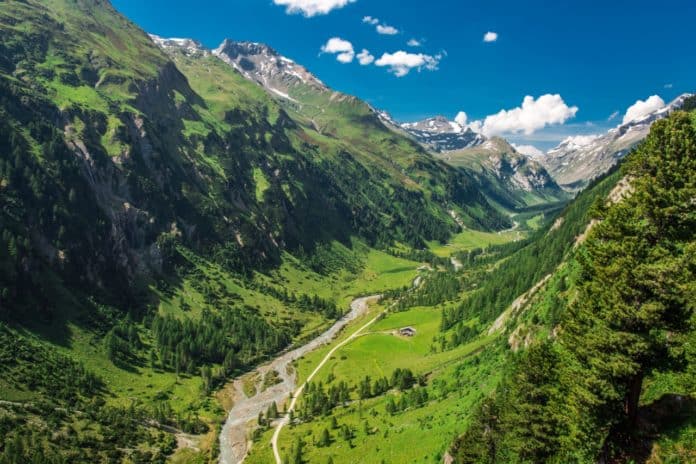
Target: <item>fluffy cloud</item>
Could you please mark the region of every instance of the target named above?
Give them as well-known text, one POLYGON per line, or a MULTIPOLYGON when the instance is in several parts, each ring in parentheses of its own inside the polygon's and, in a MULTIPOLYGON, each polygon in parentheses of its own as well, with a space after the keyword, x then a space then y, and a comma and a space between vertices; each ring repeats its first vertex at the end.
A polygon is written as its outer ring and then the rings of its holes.
POLYGON ((475 121, 468 126, 488 136, 509 133, 522 133, 529 135, 540 129, 553 124, 561 124, 574 117, 578 110, 576 106, 568 107, 559 94, 545 94, 536 99, 531 96, 526 96, 521 106, 508 110, 502 110, 496 114, 488 116, 482 121, 475 121))
POLYGON ((575 136, 571 136, 564 139, 562 143, 576 147, 583 147, 588 145, 599 137, 599 135, 577 135, 575 136))
POLYGON ((355 56, 355 52, 352 43, 338 37, 335 37, 328 40, 326 44, 321 49, 322 53, 335 54, 338 61, 342 63, 348 63, 352 62, 355 56))
POLYGON ((375 62, 375 66, 388 67, 390 72, 394 73, 398 77, 402 77, 406 75, 413 69, 418 69, 419 71, 424 68, 428 70, 437 70, 438 64, 442 57, 440 54, 433 56, 422 54, 417 54, 405 52, 400 50, 394 53, 385 53, 375 62))
POLYGON ((418 47, 422 46, 422 42, 414 38, 411 38, 407 43, 408 46, 413 47, 418 47))
POLYGON ((381 22, 378 18, 370 16, 366 16, 362 18, 362 22, 370 25, 375 26, 377 33, 384 35, 395 35, 399 33, 398 29, 385 23, 381 22))
POLYGON ((376 30, 379 34, 386 35, 395 35, 399 33, 398 29, 395 28, 391 26, 384 24, 379 24, 376 26, 376 30))
POLYGON ((623 124, 635 120, 639 119, 665 106, 665 101, 657 95, 653 95, 644 101, 640 100, 636 101, 636 103, 629 107, 626 112, 623 119, 623 124))
POLYGON ((520 153, 526 156, 534 158, 542 157, 545 153, 532 145, 520 145, 512 144, 513 147, 520 153))
POLYGON ((497 41, 498 38, 498 34, 496 32, 492 32, 490 31, 486 33, 483 38, 484 42, 488 42, 488 43, 497 41))
POLYGON ((286 12, 289 14, 294 14, 298 13, 302 14, 306 17, 310 17, 327 14, 335 9, 341 8, 350 3, 353 3, 358 0, 273 0, 276 5, 286 6, 286 12))
POLYGON ((608 117, 607 121, 611 121, 615 119, 620 115, 619 111, 615 111, 608 117))
POLYGON ((461 111, 460 111, 453 120, 463 127, 467 126, 468 116, 465 112, 461 111))
POLYGON ((367 49, 363 49, 357 56, 359 63, 364 66, 369 65, 374 62, 375 58, 367 49))

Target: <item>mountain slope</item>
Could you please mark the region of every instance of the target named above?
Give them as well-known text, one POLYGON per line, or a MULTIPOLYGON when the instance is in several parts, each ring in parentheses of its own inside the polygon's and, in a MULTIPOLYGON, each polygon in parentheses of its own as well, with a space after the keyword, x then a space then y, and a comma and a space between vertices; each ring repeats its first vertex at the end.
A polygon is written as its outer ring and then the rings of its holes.
MULTIPOLYGON (((496 333, 488 332, 494 320, 522 294, 555 269, 573 247, 575 237, 581 234, 589 220, 588 209, 597 197, 604 197, 616 180, 615 176, 596 189, 582 194, 563 211, 563 222, 557 225, 545 224, 533 239, 494 246, 488 245, 485 240, 471 243, 458 252, 451 247, 449 256, 453 265, 446 271, 443 264, 419 277, 417 287, 386 293, 381 307, 391 308, 364 334, 344 348, 318 372, 310 392, 302 394, 293 427, 283 429, 279 442, 282 457, 296 455, 299 446, 306 462, 326 462, 330 457, 336 462, 366 461, 417 462, 440 461, 451 443, 451 437, 461 432, 482 397, 492 391, 505 374, 505 340, 496 333), (359 408, 336 404, 330 391, 345 383, 354 387, 360 401, 359 408), (410 373, 413 382, 399 383, 399 372, 410 373), (415 329, 411 336, 402 336, 400 330, 408 327, 415 329), (355 446, 347 446, 349 439, 355 446)), ((274 431, 261 428, 248 458, 249 463, 266 463, 273 460, 271 451, 266 445, 274 431)), ((296 364, 302 378, 313 370, 328 348, 296 364)))
MULTIPOLYGON (((503 332, 512 351, 508 356, 506 372, 496 392, 478 406, 464 434, 455 441, 453 453, 455 463, 490 462, 691 462, 694 458, 694 354, 694 255, 693 211, 694 145, 696 138, 696 117, 679 112, 654 124, 646 141, 630 154, 621 170, 611 176, 623 178, 604 201, 595 202, 592 220, 562 264, 499 317, 492 330, 503 332)), ((547 234, 555 234, 565 223, 559 220, 547 234)))
MULTIPOLYGON (((386 114, 378 111, 358 99, 331 90, 303 67, 262 44, 225 40, 213 53, 249 79, 264 87, 284 108, 309 130, 314 130, 320 134, 344 139, 374 162, 375 155, 392 160, 404 167, 401 155, 419 153, 418 147, 408 142, 408 138, 415 140, 426 150, 434 152, 439 159, 450 159, 445 154, 451 151, 475 147, 487 141, 486 137, 443 117, 438 117, 415 123, 398 124, 386 114), (362 128, 362 133, 356 133, 355 128, 362 128), (391 149, 397 143, 400 150, 391 149)), ((496 198, 492 199, 507 208, 511 208, 564 199, 564 195, 552 181, 538 185, 542 177, 547 177, 543 167, 517 156, 517 152, 511 149, 516 159, 515 163, 526 165, 521 169, 511 168, 518 182, 510 182, 508 173, 493 169, 487 170, 488 178, 478 177, 477 182, 483 191, 497 191, 496 198), (531 189, 539 192, 532 195, 526 195, 531 189)), ((457 164, 462 176, 468 177, 466 183, 470 184, 473 173, 481 170, 478 164, 457 164)), ((470 224, 470 212, 465 209, 463 217, 470 224)), ((430 181, 420 175, 416 182, 430 181)))
POLYGON ((487 185, 486 194, 497 203, 511 209, 521 208, 538 204, 558 202, 566 200, 567 196, 541 164, 534 160, 521 154, 504 139, 497 137, 493 137, 474 147, 440 153, 435 156, 456 167, 463 167, 478 172, 484 185, 487 185))
MULTIPOLYGON (((224 244, 245 266, 276 262, 283 249, 312 249, 316 242, 356 234, 373 243, 397 239, 416 244, 426 239, 445 239, 456 227, 447 210, 461 207, 471 226, 488 227, 507 224, 485 202, 472 179, 433 160, 384 128, 347 119, 335 135, 305 130, 260 89, 206 53, 183 58, 202 61, 182 66, 189 73, 200 65, 217 72, 213 79, 196 76, 197 93, 173 61, 141 33, 103 2, 78 1, 74 12, 65 1, 4 4, 3 55, 14 59, 3 67, 4 122, 11 139, 7 161, 8 195, 27 201, 21 185, 32 186, 57 163, 41 153, 58 149, 75 167, 74 186, 62 175, 43 181, 43 190, 60 181, 51 194, 62 205, 59 216, 47 210, 46 191, 35 191, 33 208, 21 211, 24 224, 45 224, 34 229, 34 239, 46 244, 40 248, 47 261, 60 259, 68 269, 88 269, 82 276, 109 286, 112 282, 99 268, 114 266, 127 277, 146 269, 159 271, 162 249, 156 242, 170 238, 203 251, 224 244), (104 223, 102 231, 80 225, 73 197, 83 202, 93 223, 104 223), (364 135, 360 144, 339 135, 355 130, 364 135), (117 38, 126 31, 131 38, 128 47, 119 48, 117 38), (101 45, 98 36, 113 35, 116 46, 101 45), (22 121, 32 121, 37 130, 21 131, 22 121), (99 31, 81 35, 80 22, 88 30, 99 31), (50 228, 41 215, 52 217, 50 228), (81 51, 95 47, 90 54, 81 51)), ((369 113, 358 100, 341 96, 341 105, 369 113)))
POLYGON ((509 210, 513 210, 545 203, 553 203, 568 198, 540 163, 535 160, 521 154, 505 140, 499 137, 488 138, 442 116, 438 116, 417 122, 400 124, 400 128, 439 158, 453 166, 477 172, 484 191, 493 202, 509 210))
POLYGON ((606 134, 596 137, 584 136, 568 138, 544 156, 537 158, 562 187, 570 191, 577 191, 586 186, 588 182, 607 171, 648 135, 651 125, 656 121, 664 118, 677 109, 679 109, 691 95, 685 93, 663 108, 636 120, 630 121, 610 130, 606 134))
MULTIPOLYGON (((403 134, 391 130, 383 115, 364 102, 354 97, 331 90, 303 67, 262 44, 225 40, 212 54, 218 57, 243 76, 264 88, 302 128, 304 137, 311 138, 313 144, 337 151, 345 151, 356 157, 356 161, 366 166, 377 166, 389 176, 398 178, 406 187, 422 191, 427 196, 432 192, 435 198, 457 198, 450 205, 460 210, 464 221, 469 227, 484 228, 496 227, 508 221, 496 213, 479 192, 477 182, 469 172, 452 170, 435 161, 403 134)), ((176 56, 182 54, 182 50, 170 45, 164 48, 176 56)))
POLYGON ((0 1, 0 330, 4 347, 0 356, 0 383, 3 436, 13 445, 0 447, 1 456, 13 462, 99 462, 109 460, 160 463, 176 449, 172 432, 213 436, 197 457, 213 461, 221 408, 209 395, 228 378, 321 329, 341 315, 346 298, 364 291, 363 282, 399 287, 411 280, 417 264, 373 249, 422 247, 428 240, 445 240, 460 227, 449 213, 454 209, 469 227, 493 230, 511 226, 508 219, 496 211, 479 192, 476 178, 433 159, 412 141, 385 128, 367 104, 332 92, 308 95, 332 114, 316 119, 319 131, 303 112, 286 105, 193 41, 175 40, 157 43, 102 0, 0 1), (385 272, 390 279, 374 279, 385 272))

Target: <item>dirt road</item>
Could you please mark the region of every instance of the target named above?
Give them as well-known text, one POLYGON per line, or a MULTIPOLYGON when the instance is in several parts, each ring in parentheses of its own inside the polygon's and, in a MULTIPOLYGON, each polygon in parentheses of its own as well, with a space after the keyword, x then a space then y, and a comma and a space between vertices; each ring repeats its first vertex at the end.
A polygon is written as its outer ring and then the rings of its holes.
MULTIPOLYGON (((288 412, 294 411, 297 401, 301 395, 306 383, 311 381, 318 372, 333 355, 336 351, 362 334, 362 332, 379 319, 381 314, 376 316, 353 333, 347 338, 332 348, 325 356, 294 394, 291 402, 288 408, 288 412)), ((289 414, 277 421, 276 426, 271 442, 276 462, 276 464, 282 464, 282 459, 279 452, 278 445, 278 439, 283 428, 289 421, 289 414)), ((354 311, 353 305, 362 306, 361 314, 367 311, 369 302, 379 300, 380 295, 363 298, 354 301, 351 306, 354 311)))

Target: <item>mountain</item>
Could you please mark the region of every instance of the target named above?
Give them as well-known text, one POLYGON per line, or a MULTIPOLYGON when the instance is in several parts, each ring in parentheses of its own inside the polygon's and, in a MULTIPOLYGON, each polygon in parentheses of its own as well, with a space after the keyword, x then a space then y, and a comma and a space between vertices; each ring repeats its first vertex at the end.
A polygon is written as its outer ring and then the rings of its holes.
MULTIPOLYGON (((191 39, 150 36, 114 9, 108 0, 0 0, 0 463, 215 463, 238 451, 250 464, 274 462, 273 451, 296 462, 429 462, 440 458, 456 436, 453 457, 463 462, 592 462, 598 448, 637 404, 671 406, 659 411, 670 429, 659 448, 675 455, 656 457, 664 462, 692 462, 693 350, 694 253, 693 232, 693 116, 679 112, 652 126, 653 138, 622 169, 591 183, 555 218, 548 202, 565 202, 566 196, 537 163, 522 156, 501 138, 481 139, 455 151, 427 148, 392 119, 360 99, 328 88, 304 68, 261 44, 227 41, 214 51, 191 39), (627 199, 623 206, 600 202, 618 184, 611 198, 627 199), (237 428, 237 439, 222 431, 222 422, 237 428), (308 381, 289 403, 297 378, 308 381), (248 410, 224 421, 231 407, 248 410)), ((441 118, 414 130, 466 135, 441 118)), ((648 442, 663 432, 644 417, 648 442)))
MULTIPOLYGON (((376 147, 393 144, 395 139, 402 143, 406 136, 416 141, 426 150, 447 161, 448 157, 442 155, 451 151, 479 146, 487 141, 486 137, 441 116, 414 123, 399 124, 386 112, 380 111, 354 97, 331 90, 307 70, 290 59, 281 55, 271 48, 262 44, 225 40, 213 53, 248 79, 257 83, 265 89, 292 115, 309 129, 350 139, 355 147, 364 146, 366 155, 370 156, 376 147), (366 146, 362 137, 354 137, 354 127, 363 127, 366 133, 378 137, 366 146)), ((546 176, 544 169, 536 163, 527 161, 510 147, 510 157, 515 157, 514 165, 487 171, 492 175, 487 179, 479 179, 481 192, 499 190, 498 203, 510 208, 565 198, 563 194, 552 181, 542 185, 546 176), (502 201, 501 196, 509 197, 502 201), (490 186, 491 182, 498 185, 490 186)), ((460 164, 458 166, 466 177, 480 171, 479 165, 460 164)), ((402 152, 409 152, 416 148, 402 145, 402 152)), ((166 48, 170 50, 178 44, 173 40, 166 48)), ((188 45, 182 44, 183 53, 187 53, 188 45)), ((386 150, 383 156, 390 156, 386 150)))
MULTIPOLYGON (((696 127, 695 115, 678 112, 653 124, 646 141, 630 153, 621 168, 592 182, 530 247, 547 247, 572 226, 571 244, 554 264, 535 275, 536 283, 527 282, 525 291, 499 315, 486 334, 500 333, 508 348, 505 373, 495 391, 477 406, 462 434, 455 440, 450 458, 455 463, 498 462, 601 462, 613 464, 632 462, 691 462, 696 458, 694 436, 696 361, 693 294, 696 236, 693 215, 696 127), (669 285, 656 283, 667 278, 669 285)), ((508 260, 503 268, 516 266, 524 249, 508 260)), ((512 284, 501 280, 493 293, 498 295, 512 284)), ((547 254, 538 249, 531 260, 544 262, 547 254)), ((541 271, 539 262, 527 269, 541 271)), ((481 316, 469 311, 462 319, 472 316, 481 316)), ((488 294, 477 299, 485 304, 488 294)))
POLYGON ((431 151, 440 152, 452 151, 476 146, 486 142, 486 137, 481 134, 475 132, 471 129, 463 126, 442 116, 438 116, 433 118, 429 118, 422 121, 401 124, 400 127, 412 136, 431 151))
POLYGON ((477 171, 481 177, 482 184, 487 186, 486 193, 493 201, 510 209, 521 208, 533 205, 567 200, 567 196, 541 164, 535 160, 521 154, 505 140, 499 137, 494 137, 474 146, 458 150, 439 153, 436 156, 451 165, 477 171))
POLYGON ((480 191, 472 172, 448 169, 443 163, 438 163, 419 146, 394 126, 386 113, 378 111, 358 98, 335 91, 327 87, 305 68, 263 44, 225 40, 219 47, 208 54, 191 55, 189 41, 161 39, 157 41, 193 83, 200 77, 199 69, 215 57, 230 67, 231 71, 264 89, 310 139, 314 138, 314 143, 336 152, 347 151, 356 157, 356 161, 368 166, 375 166, 389 175, 414 186, 432 182, 432 178, 441 178, 436 184, 454 186, 466 200, 455 206, 465 223, 473 227, 494 227, 508 221, 499 215, 481 214, 492 209, 480 191))
POLYGON ((305 85, 320 91, 330 91, 325 85, 305 68, 286 57, 282 56, 277 52, 267 45, 250 42, 236 42, 226 38, 221 45, 211 53, 232 66, 245 77, 258 83, 277 96, 292 101, 294 99, 288 95, 289 90, 299 85, 305 85))
POLYGON ((564 189, 574 192, 582 189, 593 179, 606 172, 612 167, 646 137, 652 124, 656 121, 664 118, 677 109, 681 108, 684 103, 691 95, 685 94, 680 96, 666 106, 641 118, 624 123, 600 136, 586 136, 570 137, 538 159, 547 169, 554 178, 564 189))
POLYGON ((534 205, 565 200, 567 197, 542 165, 531 157, 523 155, 505 140, 499 137, 489 138, 442 116, 439 116, 416 122, 400 124, 400 128, 417 141, 437 158, 442 160, 453 166, 479 173, 483 191, 495 203, 509 209, 518 209, 534 205))
POLYGON ((150 37, 103 0, 0 1, 0 382, 3 437, 21 444, 0 450, 23 454, 9 462, 80 462, 164 460, 176 447, 172 435, 159 436, 159 425, 215 438, 221 415, 219 403, 210 406, 210 391, 267 357, 317 332, 342 315, 347 299, 370 288, 366 282, 390 270, 405 278, 385 279, 387 288, 407 285, 419 264, 396 256, 446 240, 464 226, 486 233, 512 226, 508 217, 495 209, 481 192, 475 175, 438 161, 409 138, 386 127, 373 109, 359 99, 328 90, 282 59, 283 70, 260 75, 296 101, 278 95, 249 77, 251 66, 245 62, 247 76, 193 40, 150 37), (24 408, 20 402, 47 405, 48 410, 24 408), (72 424, 80 422, 80 432, 72 434, 72 424))
MULTIPOLYGON (((510 224, 506 218, 496 213, 479 192, 474 178, 434 160, 407 139, 385 128, 364 102, 326 90, 299 67, 274 56, 268 48, 246 43, 243 47, 273 58, 281 71, 259 64, 265 84, 278 85, 280 91, 320 90, 334 105, 321 105, 329 115, 319 132, 307 119, 306 113, 288 112, 256 84, 219 59, 192 40, 153 38, 162 48, 116 12, 107 2, 79 0, 74 14, 66 11, 69 1, 34 2, 4 4, 2 82, 5 133, 9 137, 6 169, 10 181, 5 194, 20 200, 16 234, 28 240, 22 273, 43 265, 69 275, 112 289, 131 283, 139 273, 158 273, 166 262, 160 242, 171 239, 205 254, 219 247, 229 248, 230 258, 251 267, 277 264, 284 250, 312 250, 321 242, 358 236, 372 244, 398 240, 415 243, 445 238, 459 228, 448 212, 456 208, 470 227, 493 228, 510 224), (41 154, 58 148, 74 164, 75 176, 50 175, 62 161, 41 154), (112 43, 99 42, 100 33, 114 36, 112 43), (28 198, 24 187, 41 184, 28 198), (84 221, 102 225, 98 227, 76 227, 84 221), (38 129, 21 130, 27 121, 38 129), (87 31, 81 34, 79 23, 84 20, 87 31), (115 269, 122 283, 110 277, 115 269)), ((222 49, 227 56, 237 49, 228 41, 222 49)), ((8 286, 19 292, 9 277, 8 286)))
MULTIPOLYGON (((263 359, 321 331, 341 316, 352 296, 373 290, 373 279, 389 271, 384 288, 407 286, 419 264, 400 257, 445 240, 465 227, 486 233, 510 227, 512 222, 482 195, 476 175, 438 161, 409 138, 386 127, 373 109, 359 99, 331 91, 304 74, 300 67, 278 58, 282 71, 258 63, 259 79, 295 100, 284 98, 251 78, 252 65, 240 61, 241 72, 193 40, 150 37, 103 0, 31 0, 0 3, 0 346, 0 436, 0 462, 163 462, 177 447, 171 427, 187 433, 205 435, 210 450, 223 412, 210 393, 263 359)), ((259 56, 271 52, 257 46, 259 56)), ((234 53, 228 41, 225 55, 234 53)))

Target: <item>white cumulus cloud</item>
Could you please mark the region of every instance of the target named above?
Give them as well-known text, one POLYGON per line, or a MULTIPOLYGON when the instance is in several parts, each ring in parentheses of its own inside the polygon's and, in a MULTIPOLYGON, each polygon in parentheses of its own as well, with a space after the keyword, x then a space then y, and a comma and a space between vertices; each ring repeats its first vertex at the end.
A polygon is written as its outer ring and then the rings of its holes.
POLYGON ((333 37, 327 41, 327 43, 321 47, 322 53, 335 54, 338 61, 342 63, 348 63, 352 62, 355 56, 354 48, 351 42, 337 37, 333 37))
POLYGON ((623 124, 631 121, 640 119, 645 116, 655 111, 664 107, 665 103, 662 98, 657 95, 653 95, 646 99, 645 101, 639 100, 627 109, 623 119, 623 124))
POLYGON ((332 11, 332 10, 342 8, 348 4, 353 3, 358 0, 273 0, 276 5, 285 6, 287 14, 302 14, 306 17, 312 17, 318 15, 325 15, 332 11))
POLYGON ((413 38, 407 42, 407 44, 408 46, 413 47, 418 47, 422 46, 422 42, 420 40, 413 38))
POLYGON ((544 153, 536 147, 532 145, 520 145, 512 144, 513 147, 520 153, 526 156, 534 158, 543 157, 544 153))
POLYGON ((359 63, 364 66, 369 65, 374 62, 375 58, 367 49, 363 49, 357 56, 359 63))
POLYGON ((375 66, 388 67, 393 74, 398 77, 402 77, 406 75, 413 69, 422 70, 420 69, 437 70, 439 62, 442 57, 440 54, 434 56, 423 54, 417 54, 406 52, 401 50, 393 53, 385 53, 375 62, 375 66))
POLYGON ((460 126, 464 127, 467 125, 468 117, 467 113, 460 111, 458 113, 454 119, 454 121, 458 123, 460 126))
POLYGON ((483 121, 475 121, 468 126, 474 129, 479 128, 482 133, 488 136, 509 133, 522 133, 529 135, 549 125, 565 123, 569 119, 575 116, 578 110, 577 106, 569 107, 558 94, 546 94, 536 98, 526 95, 521 106, 507 110, 502 110, 495 114, 487 116, 483 121))
POLYGON ((488 31, 484 36, 483 38, 484 42, 488 42, 488 43, 497 41, 498 37, 498 33, 494 32, 488 31))
POLYGON ((363 17, 362 22, 370 25, 375 26, 376 32, 383 35, 395 35, 399 33, 398 29, 383 22, 379 19, 375 17, 367 15, 363 17))
POLYGON ((379 24, 376 26, 376 30, 379 34, 386 35, 395 35, 399 33, 398 29, 395 28, 395 27, 384 24, 379 24))
POLYGON ((597 139, 600 135, 577 135, 575 136, 571 136, 564 139, 562 143, 566 144, 570 146, 579 147, 583 147, 588 145, 597 139))

